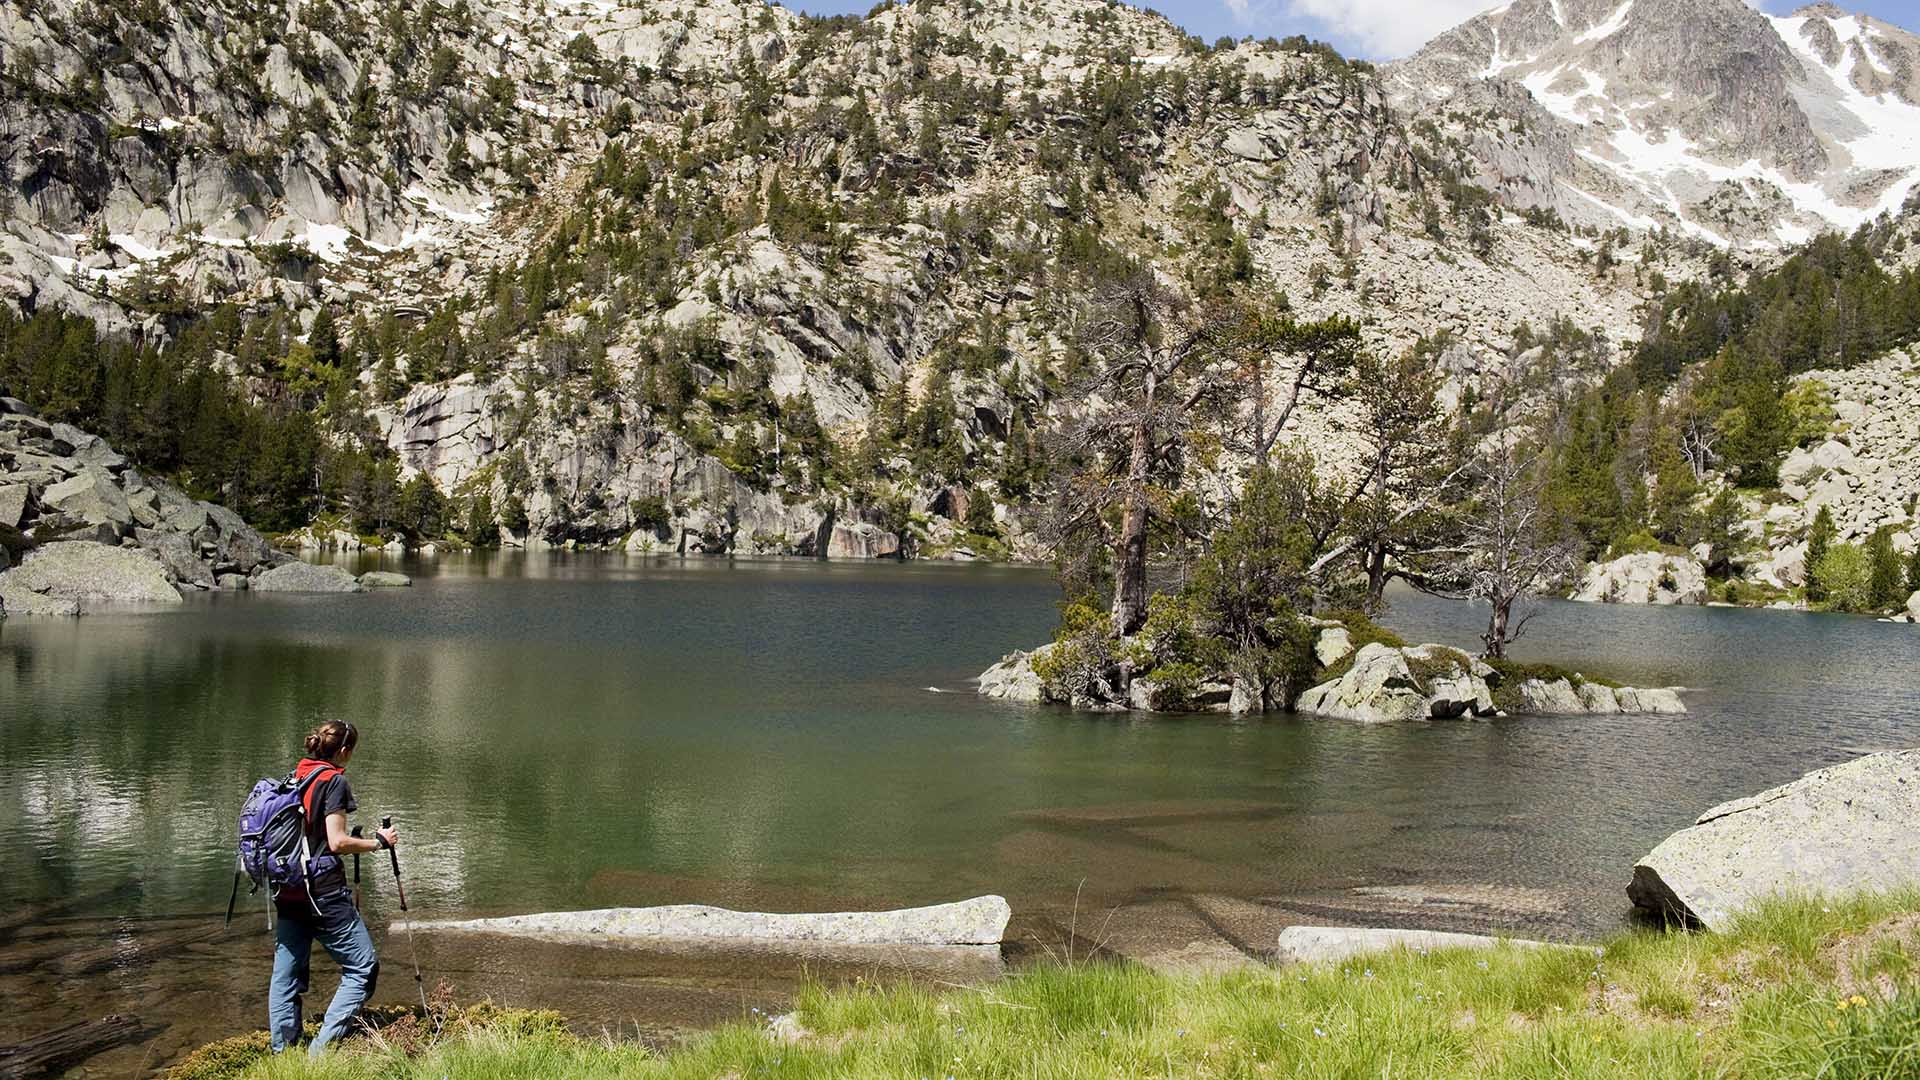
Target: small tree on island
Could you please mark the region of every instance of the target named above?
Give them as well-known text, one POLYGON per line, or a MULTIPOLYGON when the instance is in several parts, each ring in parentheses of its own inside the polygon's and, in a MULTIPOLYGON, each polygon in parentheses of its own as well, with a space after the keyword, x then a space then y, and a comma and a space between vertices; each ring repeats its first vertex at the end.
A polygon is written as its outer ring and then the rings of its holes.
POLYGON ((1464 470, 1468 499, 1457 509, 1460 547, 1464 557, 1450 572, 1415 579, 1416 586, 1435 595, 1485 601, 1490 605, 1488 625, 1482 637, 1488 659, 1505 659, 1508 646, 1521 637, 1536 611, 1519 611, 1524 603, 1570 575, 1580 563, 1577 541, 1547 533, 1543 478, 1511 435, 1491 436, 1464 470))

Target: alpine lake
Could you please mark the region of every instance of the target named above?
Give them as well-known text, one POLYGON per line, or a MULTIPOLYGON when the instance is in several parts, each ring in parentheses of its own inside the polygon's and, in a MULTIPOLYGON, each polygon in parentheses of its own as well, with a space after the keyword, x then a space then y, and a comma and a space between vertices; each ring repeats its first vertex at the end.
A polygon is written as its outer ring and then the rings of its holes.
MULTIPOLYGON (((1049 638, 1059 597, 1048 572, 1027 568, 500 553, 354 563, 412 573, 415 587, 344 596, 207 594, 176 610, 0 621, 0 1045, 109 1012, 140 1017, 148 1037, 89 1060, 76 1075, 141 1075, 205 1041, 262 1027, 271 942, 257 895, 225 926, 238 806, 254 779, 290 770, 308 728, 334 716, 363 726, 350 774, 364 825, 395 817, 409 906, 424 919, 680 902, 777 912, 893 908, 999 893, 1014 907, 1006 962, 1103 952, 1199 971, 1271 953, 1278 929, 1299 922, 1417 926, 1580 939, 1624 926, 1633 860, 1710 806, 1867 751, 1912 744, 1920 709, 1920 630, 1859 619, 1787 612, 1546 604, 1515 653, 1647 686, 1687 686, 1688 716, 1534 718, 1371 727, 1301 718, 1095 716, 980 701, 970 680, 1005 653, 1049 638)), ((804 979, 977 977, 930 962, 769 955, 747 951, 611 949, 388 931, 397 906, 390 867, 369 856, 360 868, 363 903, 384 961, 377 1001, 414 1000, 413 961, 458 998, 557 1008, 581 1028, 662 1042, 703 1025, 781 1008, 804 979)), ((1483 611, 1400 592, 1384 620, 1410 639, 1473 647, 1483 611)), ((334 982, 330 962, 316 955, 309 1008, 322 1008, 334 982)))

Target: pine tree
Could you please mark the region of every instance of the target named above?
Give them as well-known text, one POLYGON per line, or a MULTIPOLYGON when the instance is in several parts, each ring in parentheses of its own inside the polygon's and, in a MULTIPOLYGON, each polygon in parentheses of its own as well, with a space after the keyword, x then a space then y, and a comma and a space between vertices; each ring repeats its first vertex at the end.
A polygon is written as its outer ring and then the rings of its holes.
POLYGON ((464 532, 468 542, 477 547, 490 547, 497 543, 497 527, 491 493, 483 489, 469 503, 467 520, 464 532))
POLYGON ((1828 586, 1821 580, 1821 567, 1835 537, 1836 526, 1829 506, 1823 505, 1819 510, 1810 529, 1805 560, 1806 595, 1809 602, 1816 603, 1824 602, 1828 597, 1828 586))
POLYGON ((341 358, 341 345, 334 317, 330 308, 322 306, 314 321, 308 336, 308 345, 315 365, 331 369, 337 367, 341 358))
POLYGON ((1869 541, 1867 551, 1871 565, 1869 589, 1872 607, 1883 610, 1899 606, 1905 598, 1903 568, 1892 543, 1891 528, 1883 527, 1877 531, 1869 541))

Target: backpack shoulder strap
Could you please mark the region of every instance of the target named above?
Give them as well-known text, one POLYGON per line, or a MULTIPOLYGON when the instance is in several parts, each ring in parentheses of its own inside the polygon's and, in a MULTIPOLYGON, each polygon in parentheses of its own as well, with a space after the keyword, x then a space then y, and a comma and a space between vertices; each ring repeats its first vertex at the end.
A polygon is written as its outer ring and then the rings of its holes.
POLYGON ((300 801, 304 813, 310 818, 312 814, 312 796, 319 782, 342 775, 344 770, 332 765, 325 765, 313 770, 300 784, 300 801))

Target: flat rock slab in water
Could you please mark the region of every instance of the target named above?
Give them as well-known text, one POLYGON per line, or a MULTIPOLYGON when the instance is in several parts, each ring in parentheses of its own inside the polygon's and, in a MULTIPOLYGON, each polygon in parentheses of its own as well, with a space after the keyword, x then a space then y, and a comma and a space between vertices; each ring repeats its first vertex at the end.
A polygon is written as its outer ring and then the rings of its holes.
POLYGON ((1797 890, 1834 893, 1899 886, 1920 880, 1920 749, 1873 754, 1808 774, 1788 784, 1708 809, 1695 823, 1664 840, 1636 865, 1627 893, 1638 907, 1671 917, 1689 918, 1716 932, 1727 929, 1740 911, 1773 892, 1797 890))
POLYGON ((422 921, 412 924, 416 930, 470 932, 549 938, 598 938, 612 941, 694 939, 745 942, 823 943, 845 945, 996 945, 1002 941, 1012 910, 1000 896, 986 896, 954 903, 894 911, 774 914, 740 912, 698 904, 547 913, 463 921, 422 921))
POLYGON ((1282 964, 1341 961, 1356 956, 1390 951, 1398 947, 1421 952, 1456 948, 1479 949, 1492 948, 1504 943, 1523 948, 1572 947, 1537 941, 1438 931, 1352 927, 1288 926, 1280 932, 1276 959, 1282 964))

